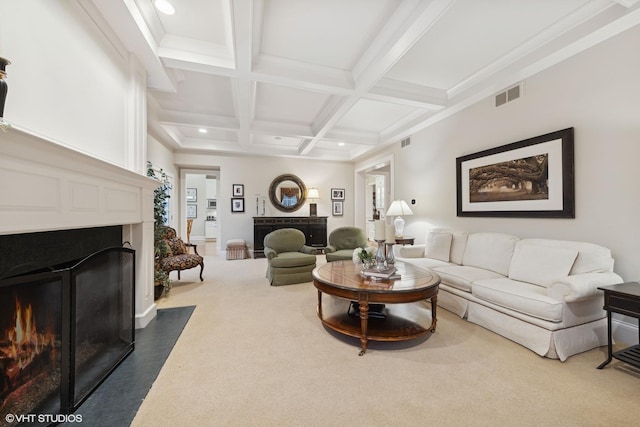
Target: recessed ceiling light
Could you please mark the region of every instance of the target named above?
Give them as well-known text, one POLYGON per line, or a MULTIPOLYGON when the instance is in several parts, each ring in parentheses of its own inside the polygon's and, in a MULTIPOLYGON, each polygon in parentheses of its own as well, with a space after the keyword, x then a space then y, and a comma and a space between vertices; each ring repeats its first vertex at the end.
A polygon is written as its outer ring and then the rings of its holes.
POLYGON ((206 134, 208 132, 207 129, 203 128, 199 128, 198 131, 203 134, 206 134))
POLYGON ((154 4, 157 10, 164 14, 168 15, 172 15, 175 14, 175 9, 173 5, 166 0, 154 0, 154 4))
POLYGON ((343 146, 346 144, 344 142, 340 142, 339 141, 338 146, 343 146))

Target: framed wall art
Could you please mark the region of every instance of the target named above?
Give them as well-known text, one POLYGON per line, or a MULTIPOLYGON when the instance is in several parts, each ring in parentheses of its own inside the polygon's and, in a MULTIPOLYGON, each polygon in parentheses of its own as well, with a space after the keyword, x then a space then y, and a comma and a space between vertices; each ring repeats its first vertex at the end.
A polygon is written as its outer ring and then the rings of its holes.
POLYGON ((244 185, 242 184, 233 184, 232 187, 232 193, 233 197, 244 197, 244 185))
POLYGON ((197 218, 197 205, 195 204, 188 204, 187 206, 187 210, 186 214, 188 219, 193 219, 197 218))
POLYGON ((332 188, 331 191, 331 199, 334 200, 345 200, 345 189, 341 188, 332 188))
POLYGON ((197 202, 197 188, 187 188, 186 191, 186 200, 188 203, 197 202))
POLYGON ((343 201, 332 201, 332 215, 335 216, 342 216, 343 214, 343 201))
POLYGON ((457 216, 491 217, 575 218, 574 183, 574 128, 569 128, 456 158, 457 190, 457 216))
POLYGON ((231 209, 232 213, 240 213, 245 211, 244 204, 244 198, 232 198, 231 201, 231 209))

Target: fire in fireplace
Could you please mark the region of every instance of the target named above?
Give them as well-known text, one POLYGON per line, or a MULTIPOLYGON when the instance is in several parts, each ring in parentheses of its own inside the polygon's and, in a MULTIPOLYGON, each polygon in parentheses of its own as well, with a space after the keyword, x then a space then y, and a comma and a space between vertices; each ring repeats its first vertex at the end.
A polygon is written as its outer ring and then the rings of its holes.
POLYGON ((62 319, 62 281, 58 274, 35 274, 27 283, 17 279, 14 284, 0 287, 0 384, 0 419, 4 420, 4 416, 9 408, 15 413, 30 413, 34 411, 46 411, 59 412, 60 408, 59 398, 62 373, 61 367, 62 319))
POLYGON ((76 409, 134 348, 134 326, 135 250, 121 247, 111 247, 98 252, 78 262, 73 262, 46 272, 37 272, 0 280, 0 420, 5 420, 6 415, 47 414, 68 414, 76 409))

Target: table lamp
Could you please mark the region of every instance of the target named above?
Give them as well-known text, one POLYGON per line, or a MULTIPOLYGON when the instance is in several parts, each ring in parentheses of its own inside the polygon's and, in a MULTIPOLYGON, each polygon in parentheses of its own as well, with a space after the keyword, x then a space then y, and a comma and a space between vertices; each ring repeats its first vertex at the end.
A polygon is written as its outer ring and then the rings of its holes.
POLYGON ((311 202, 309 206, 310 208, 310 216, 317 216, 317 205, 314 201, 320 198, 318 190, 316 188, 310 187, 307 193, 307 197, 312 203, 311 202))
POLYGON ((394 200, 386 213, 387 216, 396 216, 395 221, 394 219, 395 233, 396 237, 402 237, 405 223, 405 220, 401 217, 408 215, 414 215, 407 203, 403 200, 394 200))

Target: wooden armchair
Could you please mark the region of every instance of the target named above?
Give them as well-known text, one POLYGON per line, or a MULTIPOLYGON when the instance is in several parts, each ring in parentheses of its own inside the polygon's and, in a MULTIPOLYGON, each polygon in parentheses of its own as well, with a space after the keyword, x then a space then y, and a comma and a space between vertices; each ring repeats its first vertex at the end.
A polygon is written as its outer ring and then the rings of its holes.
POLYGON ((181 239, 177 237, 175 229, 168 227, 163 227, 158 232, 157 239, 160 239, 156 246, 160 246, 163 250, 160 250, 156 261, 160 269, 168 274, 172 271, 178 271, 178 279, 180 279, 180 271, 189 269, 200 266, 200 280, 203 281, 202 275, 204 266, 203 257, 196 253, 192 254, 188 253, 185 243, 181 239))

